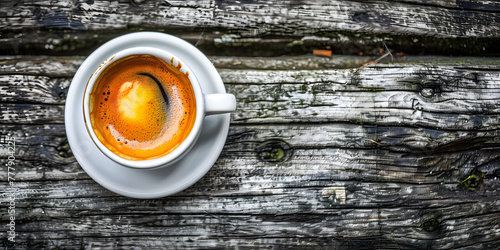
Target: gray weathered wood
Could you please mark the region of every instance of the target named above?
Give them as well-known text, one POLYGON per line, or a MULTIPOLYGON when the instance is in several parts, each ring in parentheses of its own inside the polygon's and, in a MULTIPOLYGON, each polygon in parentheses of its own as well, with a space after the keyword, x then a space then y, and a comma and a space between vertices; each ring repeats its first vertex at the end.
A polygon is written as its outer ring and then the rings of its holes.
POLYGON ((1 29, 19 30, 25 28, 31 29, 36 27, 99 30, 127 28, 131 26, 174 26, 240 29, 242 35, 276 34, 303 35, 325 30, 341 30, 363 32, 431 35, 447 37, 498 37, 498 32, 500 5, 494 1, 477 2, 473 1, 428 1, 422 5, 421 1, 399 1, 395 2, 379 1, 362 2, 356 1, 316 1, 312 2, 254 1, 249 2, 217 1, 166 1, 129 1, 54 1, 50 2, 44 1, 20 2, 16 4, 4 1, 0 14, 4 17, 0 25, 1 29))
POLYGON ((500 59, 500 35, 500 4, 496 1, 457 0, 339 1, 237 1, 69 0, 57 1, 36 0, 32 1, 3 1, 0 5, 0 192, 0 247, 7 249, 241 249, 497 249, 500 243, 500 59), (121 34, 144 30, 165 32, 187 40, 208 56, 220 73, 228 92, 236 94, 238 110, 232 115, 228 138, 219 159, 203 178, 188 189, 166 198, 145 200, 127 198, 108 191, 89 177, 75 160, 65 134, 64 107, 71 79, 87 55, 103 43, 121 34), (16 243, 10 242, 6 236, 12 191, 15 191, 16 243), (333 57, 313 57, 313 49, 332 49, 333 57), (16 137, 14 166, 9 150, 8 137, 16 137), (363 65, 378 58, 388 50, 393 54, 376 63, 363 65), (16 173, 11 187, 9 173, 16 173))
POLYGON ((86 55, 107 40, 131 31, 150 30, 171 33, 201 47, 207 53, 217 55, 249 55, 256 56, 312 53, 313 48, 332 48, 336 54, 377 54, 383 40, 394 50, 408 54, 431 53, 449 55, 499 55, 500 5, 495 1, 464 0, 460 1, 350 1, 206 1, 81 1, 50 1, 39 0, 27 2, 0 2, 0 46, 1 53, 42 54, 61 54, 76 53, 86 55), (49 28, 50 32, 38 32, 49 28))
MULTIPOLYGON (((235 93, 239 101, 238 110, 233 117, 233 123, 251 122, 282 123, 292 122, 298 119, 302 122, 349 122, 384 125, 417 126, 445 129, 490 129, 498 128, 500 116, 497 101, 500 94, 499 84, 500 80, 499 66, 497 62, 491 65, 452 65, 410 64, 399 65, 393 64, 349 69, 285 70, 253 70, 219 69, 229 92, 235 93)), ((45 104, 29 104, 17 105, 15 110, 6 103, 1 111, 4 122, 42 124, 48 122, 63 123, 63 114, 61 106, 45 105, 64 101, 65 91, 70 82, 70 78, 63 79, 51 77, 13 75, 3 79, 5 102, 16 93, 34 101, 38 100, 45 104), (17 87, 17 83, 38 88, 51 89, 52 98, 37 94, 36 89, 17 87)), ((16 71, 9 66, 4 66, 6 73, 16 71)))
MULTIPOLYGON (((297 56, 291 61, 281 58, 264 59, 215 57, 211 58, 219 70, 229 92, 235 93, 239 101, 238 111, 234 114, 227 142, 220 158, 206 176, 187 190, 163 199, 139 200, 119 196, 103 188, 88 177, 75 160, 67 144, 63 121, 64 98, 72 75, 83 59, 71 57, 6 57, 0 64, 1 135, 16 137, 16 185, 19 189, 16 198, 20 240, 18 248, 55 248, 59 246, 70 248, 163 248, 167 247, 200 248, 250 247, 255 248, 296 247, 369 249, 376 248, 493 248, 500 243, 499 222, 499 147, 498 106, 499 60, 468 58, 461 62, 440 58, 406 58, 403 64, 379 64, 359 67, 368 57, 329 59, 297 56), (408 115, 395 120, 381 117, 382 111, 392 113, 402 110, 408 115), (423 110, 416 110, 407 102, 413 98, 418 99, 423 110), (464 117, 481 117, 480 121, 463 121, 464 117), (256 114, 260 110, 274 113, 268 117, 256 114), (478 175, 477 182, 465 181, 474 174, 478 175), (273 155, 273 150, 282 150, 283 156, 273 155), (346 119, 345 112, 353 112, 352 119, 346 119), (361 112, 377 112, 373 115, 361 116, 361 112), (317 115, 306 115, 311 110, 319 110, 317 115), (423 116, 427 112, 434 116, 423 116)), ((7 152, 2 148, 0 160, 2 167, 7 163, 7 152)), ((7 210, 7 203, 1 202, 0 209, 3 216, 7 210)), ((9 190, 8 183, 1 181, 4 190, 9 190)), ((5 180, 8 174, 3 170, 0 179, 5 180)), ((8 223, 2 215, 2 224, 8 223)), ((8 197, 3 192, 2 201, 8 197)))

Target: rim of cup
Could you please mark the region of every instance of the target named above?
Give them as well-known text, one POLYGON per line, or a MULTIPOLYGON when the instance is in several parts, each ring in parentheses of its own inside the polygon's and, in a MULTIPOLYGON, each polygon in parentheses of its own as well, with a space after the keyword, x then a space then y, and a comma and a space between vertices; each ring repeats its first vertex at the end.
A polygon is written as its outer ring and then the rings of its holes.
POLYGON ((200 84, 195 75, 188 65, 177 56, 168 51, 151 47, 134 47, 125 49, 116 53, 103 62, 93 73, 89 79, 85 88, 83 102, 84 120, 87 131, 95 145, 110 159, 122 165, 133 168, 140 169, 151 169, 170 165, 180 160, 192 148, 199 136, 205 115, 204 96, 200 84), (194 92, 196 105, 196 115, 194 124, 188 136, 184 139, 180 145, 171 152, 163 156, 157 158, 145 160, 131 160, 120 157, 107 148, 97 137, 93 129, 90 119, 90 95, 96 82, 100 75, 109 65, 118 60, 129 56, 142 54, 154 56, 162 60, 166 63, 178 68, 184 75, 187 71, 187 76, 192 86, 194 92), (181 67, 179 69, 179 62, 181 67))

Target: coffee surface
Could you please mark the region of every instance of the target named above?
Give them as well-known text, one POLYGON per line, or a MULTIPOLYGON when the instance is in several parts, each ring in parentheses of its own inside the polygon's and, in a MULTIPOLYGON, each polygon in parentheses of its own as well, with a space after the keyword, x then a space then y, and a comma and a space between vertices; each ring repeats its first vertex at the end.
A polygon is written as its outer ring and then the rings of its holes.
POLYGON ((102 143, 113 152, 123 158, 133 160, 144 160, 157 158, 165 155, 177 148, 188 135, 194 124, 196 113, 196 105, 194 93, 188 77, 173 66, 156 57, 149 55, 134 55, 119 60, 106 68, 96 81, 90 96, 90 118, 94 132, 102 143))

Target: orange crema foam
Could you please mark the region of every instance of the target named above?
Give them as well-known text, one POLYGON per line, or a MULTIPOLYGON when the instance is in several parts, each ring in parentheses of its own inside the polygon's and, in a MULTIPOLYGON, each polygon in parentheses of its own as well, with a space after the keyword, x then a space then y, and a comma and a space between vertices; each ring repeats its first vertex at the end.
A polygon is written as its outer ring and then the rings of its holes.
POLYGON ((193 127, 196 115, 196 103, 194 93, 189 79, 175 67, 154 56, 148 55, 134 55, 120 60, 107 67, 97 80, 90 96, 90 119, 94 131, 100 141, 110 150, 122 158, 132 160, 144 160, 157 158, 165 155, 177 148, 188 135, 193 127))

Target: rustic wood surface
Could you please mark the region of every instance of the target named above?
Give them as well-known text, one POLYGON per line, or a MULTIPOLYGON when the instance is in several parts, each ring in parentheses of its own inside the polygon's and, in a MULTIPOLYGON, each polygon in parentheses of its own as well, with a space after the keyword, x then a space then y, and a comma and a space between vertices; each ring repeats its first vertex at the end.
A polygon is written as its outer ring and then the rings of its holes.
POLYGON ((0 187, 0 247, 7 249, 197 249, 201 248, 302 249, 497 249, 500 245, 500 62, 500 4, 496 1, 463 0, 459 1, 321 1, 309 2, 253 1, 5 1, 0 4, 0 187), (193 186, 173 196, 149 200, 127 198, 108 191, 90 178, 76 161, 67 142, 64 125, 64 105, 72 77, 90 52, 106 41, 119 35, 141 30, 152 30, 174 34, 194 44, 207 54, 219 72, 229 93, 234 93, 238 101, 237 110, 232 116, 228 139, 219 159, 208 173, 193 186), (15 243, 9 240, 10 207, 13 190, 15 199, 15 243), (312 49, 331 49, 332 57, 313 56, 312 49), (9 140, 16 137, 15 159, 10 158, 9 140), (393 54, 366 66, 387 51, 384 43, 393 54), (16 178, 10 186, 9 171, 16 178))

